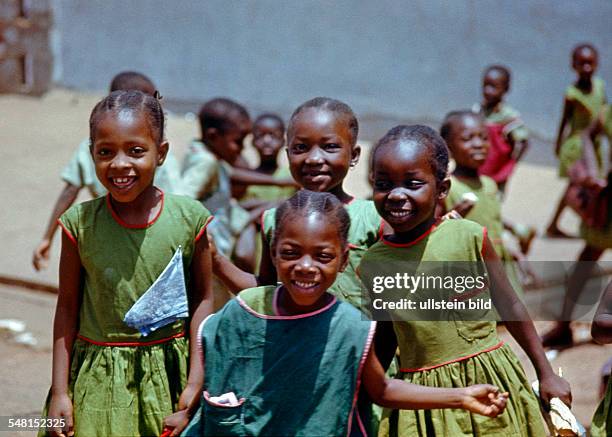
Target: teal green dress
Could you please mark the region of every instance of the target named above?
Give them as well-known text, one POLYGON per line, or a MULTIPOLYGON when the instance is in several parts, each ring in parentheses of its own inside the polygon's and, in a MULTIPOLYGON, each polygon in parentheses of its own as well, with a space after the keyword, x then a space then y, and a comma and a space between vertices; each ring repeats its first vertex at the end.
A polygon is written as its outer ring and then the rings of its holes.
MULTIPOLYGON (((373 202, 369 200, 354 199, 345 206, 351 220, 348 237, 349 249, 349 259, 348 264, 344 271, 339 273, 334 283, 328 291, 332 294, 361 310, 362 298, 362 290, 360 280, 355 272, 364 254, 380 237, 383 231, 383 221, 377 212, 373 202)), ((262 229, 266 240, 270 245, 274 236, 275 224, 275 216, 276 208, 264 212, 262 219, 262 229)))
MULTIPOLYGON (((582 156, 582 147, 581 134, 595 119, 599 114, 606 102, 605 87, 604 81, 600 78, 594 77, 592 80, 592 89, 590 93, 586 93, 579 89, 574 84, 568 87, 565 94, 565 98, 573 102, 575 108, 571 119, 569 120, 570 130, 569 134, 560 147, 559 156, 560 163, 559 174, 562 177, 567 177, 569 168, 582 156)), ((601 164, 601 157, 599 145, 597 141, 595 145, 599 163, 601 164)))
POLYGON ((334 298, 324 307, 314 312, 292 316, 279 316, 275 306, 280 287, 267 286, 244 290, 221 310, 204 321, 200 328, 201 350, 205 366, 204 392, 198 411, 182 435, 189 436, 234 435, 239 436, 324 436, 367 435, 366 419, 361 416, 358 400, 361 372, 369 351, 376 322, 365 321, 360 312, 351 306, 334 298), (210 399, 232 391, 238 400, 238 406, 222 405, 210 399))
MULTIPOLYGON (((441 318, 436 320, 427 317, 417 320, 402 310, 397 309, 387 312, 392 321, 400 350, 400 379, 425 386, 451 388, 479 384, 493 384, 510 394, 505 412, 493 419, 459 409, 417 410, 413 411, 385 409, 379 430, 379 435, 416 436, 546 436, 540 414, 539 405, 518 359, 509 346, 500 341, 496 332, 496 323, 491 316, 491 310, 470 310, 452 309, 446 312, 434 311, 429 315, 441 318)), ((464 275, 475 278, 486 274, 482 251, 485 231, 482 226, 468 220, 446 220, 434 226, 412 242, 404 244, 394 244, 384 240, 374 245, 363 257, 359 270, 363 283, 370 288, 375 276, 389 274, 404 266, 407 273, 418 276, 452 261, 461 267, 464 275)), ((434 298, 439 301, 455 296, 452 289, 450 295, 438 295, 439 290, 420 288, 408 297, 419 303, 434 298)), ((486 285, 456 296, 462 302, 491 299, 486 285)))
POLYGON ((475 195, 478 199, 475 204, 464 218, 475 222, 487 228, 487 234, 497 254, 504 263, 505 270, 514 289, 519 296, 524 296, 524 291, 519 276, 516 263, 504 245, 502 236, 503 232, 503 224, 501 214, 501 203, 499 198, 497 185, 494 180, 487 176, 481 175, 478 180, 470 180, 451 176, 451 186, 448 195, 445 200, 446 209, 449 210, 462 201, 464 195, 470 193, 475 195))
POLYGON ((148 436, 161 434, 163 419, 174 411, 186 382, 188 366, 188 341, 185 337, 186 321, 180 320, 162 327, 144 338, 138 330, 128 327, 123 321, 125 314, 155 281, 166 267, 178 248, 182 248, 185 281, 189 291, 190 266, 195 244, 212 217, 200 203, 185 197, 165 194, 160 214, 151 222, 138 226, 125 224, 113 211, 108 197, 102 197, 71 207, 60 219, 60 223, 67 236, 77 245, 83 269, 82 301, 79 312, 78 336, 73 347, 69 377, 69 394, 73 401, 76 436, 148 436))

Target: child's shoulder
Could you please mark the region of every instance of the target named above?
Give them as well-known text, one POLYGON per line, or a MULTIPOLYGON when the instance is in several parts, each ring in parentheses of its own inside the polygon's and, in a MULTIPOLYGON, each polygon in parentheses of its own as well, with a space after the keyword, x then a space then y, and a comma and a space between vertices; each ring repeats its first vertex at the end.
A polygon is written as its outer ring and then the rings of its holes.
POLYGON ((468 219, 445 219, 437 226, 436 233, 453 234, 464 236, 469 235, 482 235, 483 231, 483 226, 475 222, 468 219))
POLYGON ((485 175, 480 175, 480 179, 483 187, 483 190, 488 193, 490 192, 497 193, 498 189, 497 183, 490 177, 485 175))
POLYGON ((241 291, 237 297, 237 302, 259 315, 273 315, 274 311, 273 302, 275 291, 277 287, 272 285, 265 286, 253 287, 241 291))
POLYGON ((78 218, 82 220, 83 218, 96 215, 96 213, 102 209, 106 208, 107 196, 103 196, 96 198, 72 205, 61 217, 62 221, 67 220, 78 218))

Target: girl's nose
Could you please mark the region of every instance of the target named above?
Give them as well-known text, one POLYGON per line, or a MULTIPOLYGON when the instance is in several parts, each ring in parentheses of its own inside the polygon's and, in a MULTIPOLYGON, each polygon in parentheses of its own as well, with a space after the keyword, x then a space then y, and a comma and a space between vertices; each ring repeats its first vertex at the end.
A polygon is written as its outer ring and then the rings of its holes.
POLYGON ((401 201, 406 200, 408 196, 407 195, 406 190, 401 187, 397 187, 392 190, 391 191, 388 196, 388 199, 392 201, 401 201))
POLYGON ((305 164, 315 165, 322 164, 324 161, 322 152, 319 147, 314 147, 310 152, 307 157, 305 162, 307 163, 305 164))
POLYGON ((299 259, 297 264, 296 267, 298 271, 303 272, 311 272, 313 269, 313 262, 312 258, 308 255, 304 255, 299 259))
POLYGON ((116 168, 124 168, 130 165, 129 160, 129 159, 125 154, 120 152, 115 156, 110 165, 111 167, 116 168))

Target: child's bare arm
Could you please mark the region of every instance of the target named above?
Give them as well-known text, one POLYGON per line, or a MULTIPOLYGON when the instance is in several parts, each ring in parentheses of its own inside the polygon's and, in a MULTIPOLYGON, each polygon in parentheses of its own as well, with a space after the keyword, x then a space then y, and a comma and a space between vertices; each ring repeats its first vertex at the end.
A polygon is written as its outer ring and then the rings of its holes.
POLYGON ((189 331, 190 335, 190 364, 187 384, 181 395, 178 408, 181 410, 188 407, 194 397, 198 397, 203 383, 203 367, 198 353, 197 342, 198 329, 201 323, 213 311, 213 298, 211 278, 212 278, 212 265, 210 249, 206 232, 205 230, 195 245, 191 268, 192 285, 190 291, 190 306, 191 318, 189 331))
POLYGON ((556 141, 555 146, 555 155, 559 155, 561 145, 564 139, 566 125, 570 118, 572 114, 573 110, 573 105, 571 101, 566 98, 565 97, 563 107, 562 116, 559 127, 556 141))
POLYGON ((292 179, 288 178, 280 179, 274 177, 270 175, 264 174, 253 170, 233 167, 235 168, 232 168, 231 177, 232 182, 240 183, 248 185, 261 185, 284 186, 297 186, 296 182, 292 179))
POLYGON ((593 186, 598 184, 603 186, 606 181, 600 181, 598 177, 598 167, 597 157, 593 141, 603 130, 603 114, 600 114, 589 126, 588 128, 583 131, 581 137, 583 148, 583 157, 587 167, 588 175, 585 184, 588 186, 593 186))
POLYGON ((385 407, 403 409, 428 409, 451 408, 462 408, 478 414, 494 417, 504 411, 507 399, 507 394, 500 394, 498 388, 491 385, 479 385, 462 388, 434 388, 408 383, 399 379, 389 379, 385 377, 384 370, 372 348, 364 365, 362 378, 367 392, 374 402, 385 407))
POLYGON ((52 213, 49 220, 45 233, 41 241, 34 252, 32 261, 34 268, 38 271, 44 269, 49 258, 49 253, 54 236, 58 226, 57 221, 62 214, 73 204, 77 197, 80 190, 80 187, 67 183, 57 199, 52 213))
MULTIPOLYGON (((70 361, 72 350, 78 327, 78 316, 80 304, 81 262, 77 245, 63 232, 59 277, 59 292, 54 319, 53 338, 53 353, 51 399, 48 413, 48 417, 65 417, 69 432, 73 427, 72 405, 68 392, 70 361)), ((57 429, 51 434, 62 435, 61 430, 57 429)))
POLYGON ((518 145, 514 145, 514 153, 515 159, 517 162, 521 160, 524 155, 529 147, 529 143, 527 139, 523 139, 523 140, 518 141, 518 145))
POLYGON ((612 343, 612 282, 610 282, 605 290, 598 307, 592 324, 591 333, 594 340, 601 344, 607 344, 612 343))
POLYGON ((501 261, 495 251, 492 243, 487 237, 484 242, 483 253, 489 277, 493 302, 495 306, 505 323, 508 330, 527 354, 535 369, 539 379, 541 397, 547 406, 552 397, 559 397, 566 405, 571 405, 571 393, 569 384, 562 378, 556 375, 546 357, 539 338, 529 314, 511 286, 501 261))

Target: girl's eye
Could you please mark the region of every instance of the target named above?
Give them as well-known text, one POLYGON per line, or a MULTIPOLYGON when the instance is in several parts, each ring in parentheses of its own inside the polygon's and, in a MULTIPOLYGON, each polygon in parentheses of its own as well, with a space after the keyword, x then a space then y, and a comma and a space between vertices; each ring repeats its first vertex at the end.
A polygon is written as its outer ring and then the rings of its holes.
POLYGON ((298 144, 293 144, 290 149, 290 151, 295 153, 299 153, 303 152, 307 150, 307 146, 305 144, 301 143, 296 143, 298 144))
POLYGON ((139 155, 145 152, 145 150, 143 147, 139 146, 135 146, 130 149, 131 153, 138 155, 139 155))
POLYGON ((318 255, 318 259, 322 262, 327 263, 333 260, 334 258, 334 256, 328 253, 321 253, 318 255))
POLYGON ((374 187, 379 190, 386 190, 390 188, 391 186, 390 182, 382 180, 375 180, 374 183, 374 187))
POLYGON ((416 188, 420 187, 425 184, 421 181, 417 180, 410 180, 406 182, 406 187, 411 188, 416 188))
POLYGON ((336 143, 327 143, 326 145, 325 143, 324 149, 329 150, 338 149, 341 147, 336 143))
POLYGON ((102 157, 110 155, 110 151, 111 150, 102 148, 103 149, 98 149, 98 151, 96 153, 97 155, 102 157))
POLYGON ((285 259, 288 259, 293 258, 297 256, 297 252, 295 250, 289 249, 281 249, 280 252, 280 256, 285 259))

